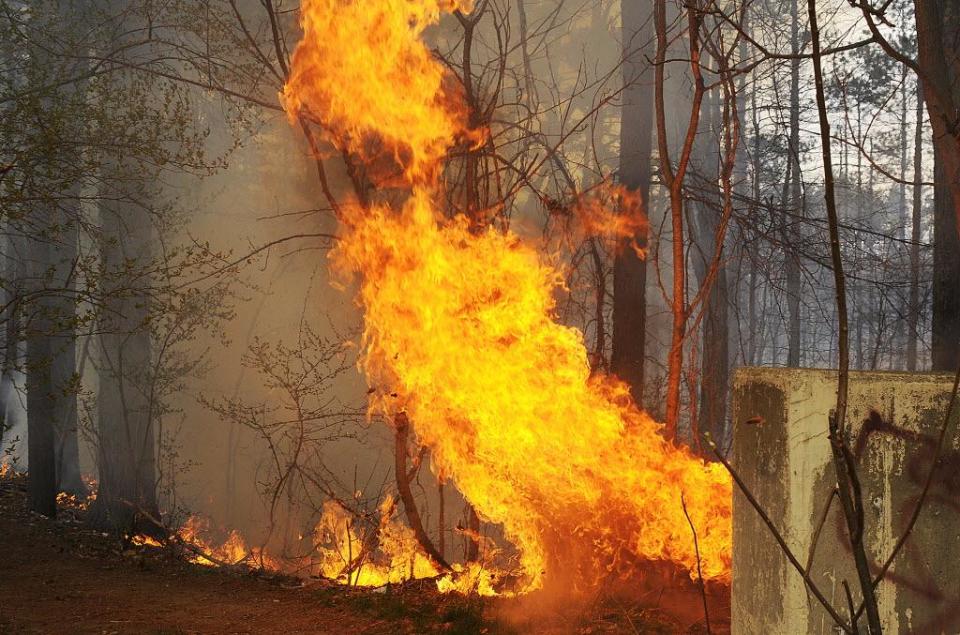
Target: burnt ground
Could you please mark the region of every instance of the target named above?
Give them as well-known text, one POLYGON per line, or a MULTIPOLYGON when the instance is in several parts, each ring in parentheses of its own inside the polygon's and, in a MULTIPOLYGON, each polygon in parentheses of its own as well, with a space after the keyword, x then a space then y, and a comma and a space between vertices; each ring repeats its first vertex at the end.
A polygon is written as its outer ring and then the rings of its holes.
MULTIPOLYGON (((134 547, 84 528, 80 511, 65 508, 55 521, 26 512, 24 477, 0 478, 0 634, 126 634, 177 635, 191 633, 323 633, 335 634, 476 633, 500 634, 705 633, 699 594, 653 592, 629 602, 601 601, 582 606, 575 613, 528 609, 514 600, 490 600, 438 594, 430 581, 412 582, 383 592, 347 588, 316 580, 307 581, 243 571, 228 571, 191 564, 172 548, 134 547)), ((721 594, 711 600, 713 634, 728 633, 728 600, 721 594)))

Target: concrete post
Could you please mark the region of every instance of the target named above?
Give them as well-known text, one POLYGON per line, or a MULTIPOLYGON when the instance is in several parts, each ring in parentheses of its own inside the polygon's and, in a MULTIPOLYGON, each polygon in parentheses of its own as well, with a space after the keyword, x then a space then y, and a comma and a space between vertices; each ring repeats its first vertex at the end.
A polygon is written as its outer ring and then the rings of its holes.
MULTIPOLYGON (((807 369, 747 368, 738 370, 734 382, 734 465, 801 563, 811 563, 812 579, 841 615, 849 615, 843 582, 848 584, 856 606, 860 597, 840 504, 831 494, 836 484, 828 438, 828 415, 836 401, 836 371, 807 369)), ((953 383, 953 375, 880 372, 852 372, 847 427, 852 452, 858 463, 865 510, 865 542, 875 571, 888 556, 911 515, 932 462, 938 432, 942 424, 953 383)), ((910 538, 877 592, 885 635, 960 633, 960 437, 954 412, 944 453, 925 508, 910 538)), ((735 488, 733 507, 733 542, 732 632, 736 635, 784 634, 789 635, 837 633, 836 627, 783 554, 752 506, 735 488)), ((861 618, 861 633, 867 627, 861 618)))

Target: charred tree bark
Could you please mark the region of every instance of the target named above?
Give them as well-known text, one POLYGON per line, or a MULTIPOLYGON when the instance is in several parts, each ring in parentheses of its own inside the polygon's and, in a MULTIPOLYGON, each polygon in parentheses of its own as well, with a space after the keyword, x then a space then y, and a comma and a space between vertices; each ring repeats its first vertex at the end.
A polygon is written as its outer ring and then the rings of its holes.
POLYGON ((425 554, 429 557, 436 567, 442 570, 449 570, 450 566, 433 544, 425 530, 411 490, 407 470, 407 450, 409 434, 409 421, 405 413, 399 413, 394 417, 395 435, 395 477, 400 498, 403 505, 407 520, 425 554))
POLYGON ((438 478, 438 552, 442 558, 445 558, 445 537, 446 531, 445 508, 445 494, 444 481, 438 478))
MULTIPOLYGON (((622 23, 624 93, 621 119, 619 180, 622 185, 639 193, 643 212, 648 209, 651 172, 651 132, 653 117, 651 93, 646 82, 649 78, 648 49, 652 39, 650 3, 625 0, 621 3, 622 23)), ((613 269, 613 298, 611 371, 629 385, 633 398, 637 404, 642 404, 644 375, 646 318, 646 263, 630 246, 630 239, 624 239, 615 255, 613 269)), ((646 245, 646 235, 632 237, 638 245, 646 245)))
POLYGON ((466 510, 468 530, 466 558, 467 562, 477 562, 480 557, 480 545, 479 540, 480 524, 480 520, 475 508, 472 504, 468 504, 466 510))

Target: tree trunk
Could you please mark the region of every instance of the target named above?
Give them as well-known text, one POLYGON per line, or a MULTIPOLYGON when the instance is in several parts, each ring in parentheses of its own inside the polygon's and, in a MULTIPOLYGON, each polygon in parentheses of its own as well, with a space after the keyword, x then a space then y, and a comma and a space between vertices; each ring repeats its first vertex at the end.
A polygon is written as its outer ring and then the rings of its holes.
MULTIPOLYGON (((644 79, 649 77, 648 48, 652 38, 650 5, 646 2, 625 1, 621 3, 622 18, 623 64, 624 93, 621 119, 619 180, 622 185, 639 193, 644 213, 648 209, 650 184, 651 131, 653 118, 651 93, 644 79)), ((629 245, 631 239, 625 239, 619 246, 614 260, 613 275, 613 312, 611 368, 614 374, 627 383, 637 404, 642 404, 644 375, 646 306, 646 264, 629 245)), ((640 245, 646 245, 646 235, 632 237, 640 245)))
POLYGON ((957 44, 960 33, 960 7, 952 0, 915 0, 918 44, 918 60, 922 75, 924 96, 933 133, 935 174, 933 299, 932 306, 932 365, 934 370, 954 370, 960 363, 960 296, 956 283, 960 276, 960 176, 960 127, 957 123, 957 114, 960 110, 960 51, 957 44))
POLYGON ((475 562, 479 561, 480 555, 480 545, 478 540, 480 529, 480 520, 475 508, 472 504, 467 504, 466 508, 467 524, 468 528, 466 558, 466 562, 475 562))
POLYGON ((104 201, 119 201, 101 204, 102 243, 104 311, 101 317, 99 342, 98 441, 99 492, 90 514, 91 523, 98 528, 123 531, 152 531, 156 529, 141 512, 160 518, 156 497, 155 438, 153 404, 149 398, 152 375, 151 337, 149 327, 149 298, 143 288, 142 269, 150 262, 152 234, 150 218, 143 207, 127 199, 124 192, 104 196, 104 201))
POLYGON ((21 389, 23 381, 22 369, 19 365, 22 359, 21 302, 25 277, 24 260, 22 256, 23 240, 15 226, 9 229, 8 248, 11 255, 5 264, 4 273, 9 290, 5 296, 6 309, 3 316, 4 322, 4 343, 2 376, 0 376, 0 443, 0 463, 10 462, 15 469, 23 469, 25 461, 21 445, 26 432, 25 425, 25 409, 21 389))
POLYGON ((445 543, 446 533, 445 506, 445 493, 444 480, 438 476, 438 536, 437 549, 440 556, 445 559, 446 555, 445 543))
MULTIPOLYGON (((56 492, 61 488, 76 494, 86 493, 79 472, 76 412, 75 358, 76 346, 76 303, 73 287, 76 264, 80 207, 80 186, 70 171, 79 155, 69 146, 52 147, 38 157, 40 169, 36 182, 41 188, 35 193, 42 202, 34 209, 32 219, 14 229, 23 234, 23 248, 19 256, 27 259, 27 288, 32 298, 21 308, 25 316, 28 452, 31 508, 50 517, 56 513, 56 492)), ((71 107, 86 95, 83 81, 64 84, 44 98, 45 106, 52 112, 71 107)), ((55 5, 63 30, 60 37, 69 37, 78 15, 84 15, 83 7, 68 2, 55 5)), ((54 114, 47 123, 56 134, 66 138, 74 136, 73 119, 54 114)), ((66 64, 53 49, 36 61, 59 71, 76 72, 80 69, 66 64)))
MULTIPOLYGON (((101 273, 99 290, 103 305, 99 315, 96 366, 98 375, 97 424, 99 490, 87 520, 94 526, 108 531, 162 533, 151 519, 161 519, 157 499, 155 405, 152 389, 154 378, 150 320, 151 314, 150 275, 146 273, 153 264, 154 221, 151 207, 155 193, 144 175, 145 166, 128 161, 121 152, 103 156, 99 212, 101 273)), ((117 23, 117 36, 124 41, 142 25, 124 0, 110 0, 104 4, 117 23)), ((117 91, 136 80, 123 70, 114 74, 117 91)))
MULTIPOLYGON (((800 314, 801 274, 798 255, 789 250, 799 248, 797 231, 786 229, 785 234, 789 237, 788 244, 784 245, 786 286, 788 313, 788 344, 787 367, 797 367, 801 366, 801 318, 800 314)), ((800 60, 795 58, 790 60, 789 151, 792 168, 789 172, 791 179, 789 185, 789 209, 791 213, 800 216, 803 210, 801 182, 800 149, 800 132, 799 115, 800 111, 799 82, 800 60)), ((798 0, 791 0, 791 54, 796 55, 800 53, 798 0)), ((796 220, 788 222, 788 227, 797 225, 796 220)))
POLYGON ((61 320, 57 326, 56 347, 53 352, 51 376, 55 393, 54 408, 55 455, 57 478, 57 489, 79 497, 84 497, 88 493, 80 474, 78 429, 78 395, 76 353, 76 305, 74 290, 76 285, 75 272, 75 261, 78 255, 80 205, 74 203, 63 222, 64 236, 57 246, 56 281, 66 292, 57 298, 61 320))
MULTIPOLYGON (((76 304, 73 288, 79 224, 79 191, 67 183, 57 203, 37 213, 36 226, 41 229, 29 236, 30 252, 26 253, 28 277, 27 288, 32 298, 22 309, 25 313, 28 460, 31 485, 31 505, 34 510, 47 515, 54 515, 56 493, 61 490, 78 495, 86 494, 80 477, 76 401, 76 304)), ((60 158, 50 157, 54 166, 60 158)), ((64 186, 58 182, 49 187, 64 186)))
POLYGON ((958 239, 956 217, 953 212, 953 195, 946 183, 949 178, 942 158, 943 148, 935 148, 934 191, 934 228, 932 310, 932 370, 954 371, 960 364, 960 281, 960 239, 958 239))
POLYGON ((676 439, 680 416, 683 352, 688 316, 686 293, 686 253, 684 219, 684 181, 699 126, 700 111, 705 90, 705 83, 700 65, 702 46, 700 42, 700 29, 703 16, 698 6, 692 4, 686 6, 687 36, 689 44, 689 67, 693 80, 694 88, 687 125, 682 145, 675 168, 670 156, 665 99, 666 63, 668 40, 665 0, 657 0, 655 4, 655 24, 657 40, 655 75, 655 112, 658 148, 658 158, 663 182, 669 192, 671 224, 671 249, 673 272, 671 307, 672 319, 671 340, 667 363, 667 377, 664 434, 669 439, 676 439))
MULTIPOLYGON (((762 329, 758 319, 757 300, 758 279, 760 272, 758 261, 759 256, 752 249, 748 256, 750 264, 748 295, 748 335, 749 339, 747 364, 752 366, 760 364, 762 355, 762 329)), ((757 94, 756 81, 754 77, 751 93, 751 118, 753 137, 753 149, 752 156, 755 163, 760 154, 761 135, 756 96, 757 94)), ((751 193, 753 201, 760 202, 761 185, 760 180, 760 171, 756 165, 751 172, 751 193)), ((766 308, 763 302, 761 309, 766 308)))
MULTIPOLYGON (((713 281, 703 303, 700 385, 699 433, 710 432, 715 440, 725 443, 726 402, 729 373, 728 288, 726 267, 722 259, 717 262, 713 281)), ((695 152, 696 164, 703 190, 694 206, 697 212, 695 222, 689 223, 696 253, 691 259, 701 287, 709 282, 710 268, 714 262, 716 234, 718 230, 722 204, 720 191, 717 187, 720 177, 720 153, 718 132, 722 124, 719 110, 720 106, 717 89, 706 95, 704 104, 705 116, 702 122, 706 124, 699 134, 695 152)))
POLYGON ((409 477, 407 473, 407 449, 409 433, 409 421, 405 413, 400 412, 394 419, 395 431, 395 478, 400 498, 404 508, 408 523, 413 531, 418 542, 425 553, 439 570, 449 570, 450 566, 429 538, 424 527, 410 487, 409 477))
POLYGON ((943 178, 937 182, 943 184, 939 189, 951 191, 951 198, 944 200, 942 209, 947 210, 951 201, 954 215, 953 226, 960 229, 960 127, 957 120, 957 114, 960 110, 960 8, 954 0, 915 0, 919 67, 922 74, 924 96, 933 133, 936 161, 940 162, 943 178))
POLYGON ((920 307, 920 255, 923 166, 923 125, 924 121, 922 89, 918 79, 916 94, 916 113, 913 166, 913 189, 910 256, 910 279, 908 317, 907 367, 910 372, 917 370, 917 355, 919 331, 920 307))
MULTIPOLYGON (((25 324, 26 356, 25 361, 27 400, 28 490, 30 510, 50 517, 56 516, 56 488, 55 433, 54 428, 57 412, 52 366, 55 348, 56 303, 46 278, 54 249, 50 242, 52 237, 40 234, 33 239, 29 256, 27 290, 35 299, 27 305, 25 324)), ((42 213, 48 219, 52 218, 51 211, 42 213)), ((49 227, 51 223, 45 222, 40 227, 49 227)))

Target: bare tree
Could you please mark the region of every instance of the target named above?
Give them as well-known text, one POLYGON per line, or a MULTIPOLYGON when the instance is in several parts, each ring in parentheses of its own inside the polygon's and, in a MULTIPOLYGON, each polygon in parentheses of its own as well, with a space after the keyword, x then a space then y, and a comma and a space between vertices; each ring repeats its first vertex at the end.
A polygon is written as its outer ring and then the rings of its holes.
MULTIPOLYGON (((619 180, 624 186, 639 193, 642 210, 648 210, 650 198, 651 164, 651 132, 653 120, 649 65, 649 49, 653 36, 652 3, 624 0, 621 4, 621 30, 623 57, 623 89, 620 131, 620 157, 619 180)), ((645 244, 646 235, 623 238, 614 258, 613 273, 613 310, 611 371, 629 384, 635 401, 640 405, 643 400, 646 326, 646 261, 640 258, 635 249, 630 248, 630 243, 645 244)))

